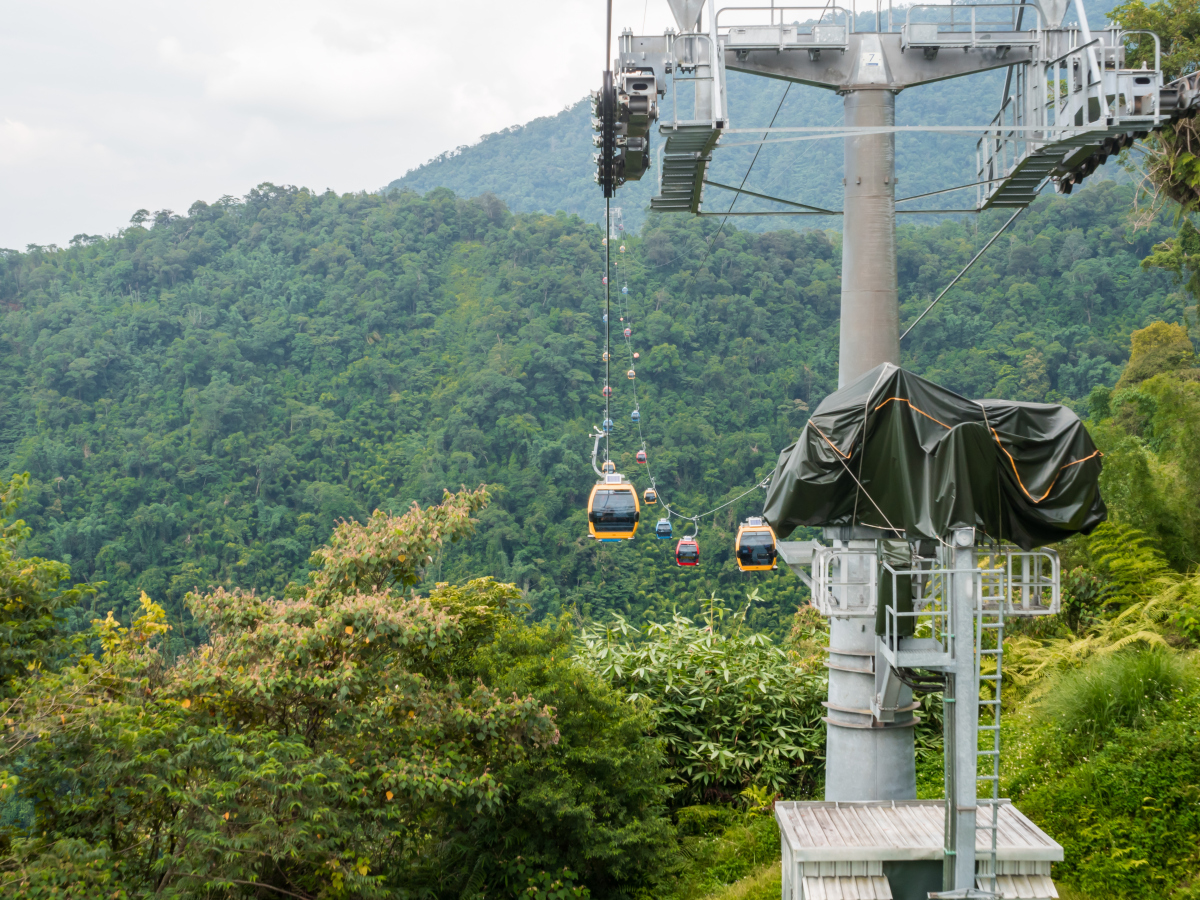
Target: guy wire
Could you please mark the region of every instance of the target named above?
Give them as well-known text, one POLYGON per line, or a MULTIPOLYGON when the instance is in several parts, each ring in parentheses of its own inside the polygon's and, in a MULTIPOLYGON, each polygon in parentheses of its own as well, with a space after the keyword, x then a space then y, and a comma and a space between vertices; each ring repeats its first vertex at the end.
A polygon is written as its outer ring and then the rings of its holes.
POLYGON ((774 114, 768 126, 768 132, 764 134, 763 141, 759 143, 754 155, 723 219, 716 233, 708 244, 705 255, 700 264, 694 271, 683 292, 687 292, 700 269, 704 266, 721 234, 729 216, 741 193, 757 161, 763 145, 781 110, 790 90, 792 82, 789 81, 781 98, 774 114))
POLYGON ((899 340, 903 340, 916 326, 966 273, 1015 220, 1025 207, 1020 207, 1013 214, 974 256, 967 264, 928 306, 908 327, 900 336, 899 340))

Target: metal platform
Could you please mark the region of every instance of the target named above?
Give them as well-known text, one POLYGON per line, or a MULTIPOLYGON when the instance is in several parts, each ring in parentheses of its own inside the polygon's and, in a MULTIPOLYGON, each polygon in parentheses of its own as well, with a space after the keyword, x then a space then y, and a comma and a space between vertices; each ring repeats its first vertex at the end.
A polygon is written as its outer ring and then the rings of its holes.
POLYGON ((1163 85, 1156 38, 1155 69, 1125 69, 1125 41, 1129 35, 1144 34, 1111 28, 1093 34, 1086 29, 1044 33, 1044 48, 1035 61, 1010 71, 999 111, 978 145, 978 208, 1004 207, 1017 208, 1027 205, 1047 182, 1053 182, 1058 192, 1067 194, 1115 153, 1182 116, 1192 114, 1200 105, 1195 75, 1163 85))
MULTIPOLYGON (((843 92, 885 87, 894 93, 912 86, 999 68, 1009 69, 999 110, 978 141, 975 210, 1024 207, 1048 184, 1067 194, 1109 158, 1142 137, 1200 109, 1200 72, 1164 85, 1158 50, 1153 68, 1126 69, 1125 43, 1132 35, 1158 42, 1156 35, 1112 27, 1093 32, 1086 27, 1062 26, 1067 0, 1050 3, 920 4, 905 9, 904 22, 893 21, 890 6, 874 32, 856 31, 854 17, 840 7, 714 8, 706 30, 650 36, 621 35, 619 64, 623 70, 672 74, 671 104, 664 104, 658 132, 665 140, 658 194, 650 200, 652 210, 701 213, 707 169, 723 135, 730 129, 724 80, 726 69, 768 76, 843 92), (691 108, 679 109, 679 92, 684 87, 695 91, 691 108), (731 18, 758 15, 760 20, 732 22, 731 18)), ((851 138, 857 128, 876 135, 897 130, 889 121, 849 124, 830 138, 851 138)), ((782 203, 811 215, 821 210, 783 199, 782 203)), ((703 0, 688 0, 688 15, 700 10, 703 0)))

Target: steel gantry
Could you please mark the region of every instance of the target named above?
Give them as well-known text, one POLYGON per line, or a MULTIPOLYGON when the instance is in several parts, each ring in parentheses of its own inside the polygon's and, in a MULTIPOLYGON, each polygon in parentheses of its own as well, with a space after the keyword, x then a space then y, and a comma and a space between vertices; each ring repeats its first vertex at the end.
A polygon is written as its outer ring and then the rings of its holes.
MULTIPOLYGON (((974 210, 1023 207, 1049 184, 1066 194, 1111 156, 1145 135, 1200 109, 1200 73, 1164 84, 1158 36, 1110 25, 1092 32, 1080 0, 1036 0, 979 4, 923 4, 894 8, 878 0, 868 15, 836 5, 717 8, 715 0, 668 0, 678 28, 656 36, 621 32, 612 70, 596 100, 599 177, 609 197, 618 185, 651 171, 650 132, 655 121, 663 141, 655 211, 703 214, 709 164, 719 148, 833 138, 844 143, 844 207, 839 211, 757 194, 805 214, 839 214, 843 217, 839 387, 884 363, 900 364, 896 247, 895 134, 905 130, 977 135, 977 166, 962 179, 975 193, 974 210), (725 83, 730 70, 832 90, 844 96, 844 123, 839 126, 737 129, 733 125, 725 83), (908 87, 1000 69, 1007 70, 998 112, 986 126, 895 126, 896 96, 908 87), (1154 42, 1154 67, 1126 68, 1126 45, 1129 40, 1154 42), (1078 22, 1064 25, 1072 3, 1078 22)), ((830 618, 826 803, 909 802, 915 795, 914 708, 910 685, 889 675, 908 665, 943 674, 948 692, 945 869, 941 896, 997 896, 1026 863, 999 850, 999 692, 1004 617, 1048 612, 1057 606, 1058 567, 1053 553, 1021 556, 1008 547, 1006 569, 965 530, 948 536, 934 559, 889 563, 878 534, 858 527, 826 530, 831 547, 780 544, 780 554, 812 587, 815 601, 830 618), (890 640, 865 624, 876 617, 880 572, 895 574, 906 566, 918 583, 926 584, 928 638, 890 640), (990 782, 981 802, 979 782, 990 782)), ((1049 849, 1028 863, 1049 879, 1049 849)), ((808 874, 784 882, 803 900, 808 874)), ((844 877, 834 863, 813 878, 844 877)))

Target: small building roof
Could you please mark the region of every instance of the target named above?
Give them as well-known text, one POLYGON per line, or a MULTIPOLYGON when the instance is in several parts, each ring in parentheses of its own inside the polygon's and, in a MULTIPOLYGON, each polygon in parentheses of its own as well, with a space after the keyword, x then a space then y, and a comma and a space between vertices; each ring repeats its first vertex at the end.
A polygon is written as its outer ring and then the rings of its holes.
MULTIPOLYGON (((780 801, 775 804, 775 815, 783 837, 797 860, 819 862, 881 860, 939 860, 943 859, 945 807, 942 800, 835 802, 780 801)), ((1000 802, 996 857, 1000 860, 1062 861, 1063 849, 1007 800, 1000 802)), ((976 835, 977 854, 991 853, 991 830, 981 828, 976 835)), ((978 814, 981 825, 990 823, 989 807, 980 805, 978 814)))
POLYGON ((887 877, 881 876, 824 876, 822 877, 804 877, 803 882, 803 897, 807 900, 894 900, 887 877))

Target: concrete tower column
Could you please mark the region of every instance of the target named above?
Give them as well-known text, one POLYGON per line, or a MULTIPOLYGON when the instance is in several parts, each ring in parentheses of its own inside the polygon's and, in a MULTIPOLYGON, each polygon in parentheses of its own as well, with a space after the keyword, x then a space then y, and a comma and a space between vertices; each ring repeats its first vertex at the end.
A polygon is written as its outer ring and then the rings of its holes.
MULTIPOLYGON (((826 720, 827 728, 825 800, 830 801, 856 801, 916 799, 914 719, 911 709, 896 713, 893 722, 882 722, 874 717, 871 707, 876 683, 874 668, 887 663, 876 651, 874 606, 878 599, 872 569, 877 563, 877 541, 873 540, 833 540, 834 545, 858 552, 843 560, 838 580, 847 582, 846 587, 835 588, 845 606, 859 613, 831 617, 828 667, 829 689, 826 720)), ((912 692, 905 686, 900 692, 896 705, 903 709, 911 704, 912 692)), ((850 529, 827 528, 827 538, 850 529)))
MULTIPOLYGON (((884 362, 899 364, 899 329, 895 223, 895 168, 894 133, 864 135, 845 138, 845 188, 839 372, 839 388, 884 362)), ((865 617, 833 617, 830 622, 829 687, 825 800, 833 801, 915 799, 915 754, 912 711, 897 714, 893 722, 879 722, 871 712, 876 666, 887 664, 876 653, 874 618, 870 613, 865 617)), ((844 562, 845 604, 872 611, 878 596, 871 596, 872 569, 877 563, 875 533, 863 528, 863 534, 847 534, 849 548, 867 552, 844 562)), ((895 93, 884 86, 846 91, 844 101, 846 126, 889 126, 894 124, 895 93)), ((899 701, 901 708, 910 704, 912 692, 903 687, 899 701)))
MULTIPOLYGON (((839 388, 883 362, 899 364, 899 327, 895 219, 895 141, 893 133, 846 137, 844 143, 845 195, 844 205, 840 341, 839 388)), ((845 126, 892 126, 895 120, 895 92, 883 87, 847 91, 844 96, 845 126)))

